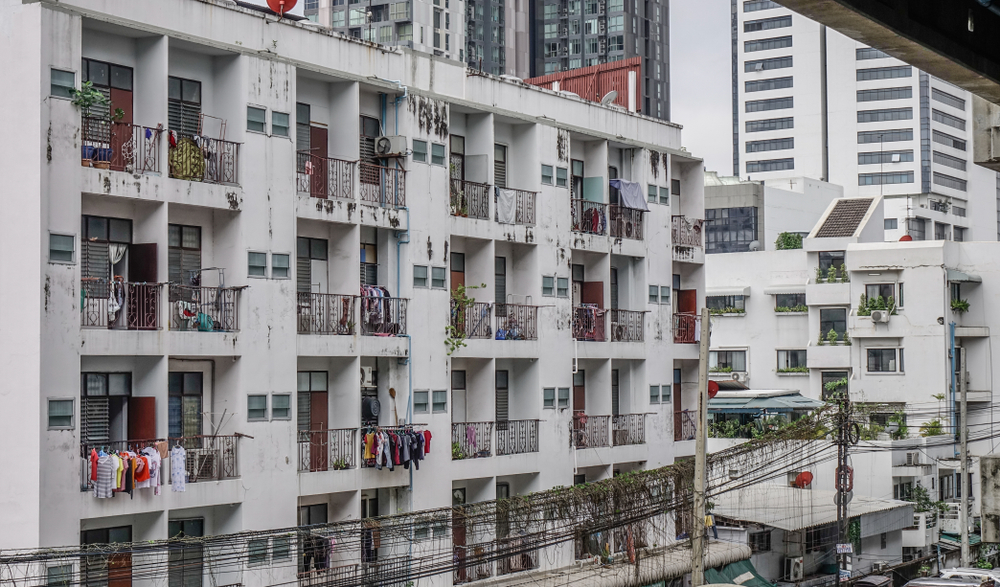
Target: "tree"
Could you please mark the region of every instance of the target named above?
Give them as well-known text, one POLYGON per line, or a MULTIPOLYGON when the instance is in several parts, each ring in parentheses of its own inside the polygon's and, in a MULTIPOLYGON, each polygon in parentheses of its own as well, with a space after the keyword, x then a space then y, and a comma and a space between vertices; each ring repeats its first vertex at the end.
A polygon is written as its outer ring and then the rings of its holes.
POLYGON ((802 249, 803 245, 803 238, 801 234, 786 232, 782 232, 778 236, 775 242, 775 245, 778 250, 783 250, 802 249))

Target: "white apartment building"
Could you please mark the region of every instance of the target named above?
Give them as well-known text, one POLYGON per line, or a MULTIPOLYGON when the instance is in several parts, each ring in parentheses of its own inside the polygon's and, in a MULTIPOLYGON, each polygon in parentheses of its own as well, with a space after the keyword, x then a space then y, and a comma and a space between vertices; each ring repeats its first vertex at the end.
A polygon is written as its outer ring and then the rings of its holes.
POLYGON ((885 199, 885 240, 893 241, 908 233, 914 240, 995 240, 1000 231, 996 224, 998 174, 975 165, 972 160, 972 101, 969 93, 806 18, 770 0, 733 0, 733 123, 734 175, 755 180, 805 176, 844 186, 846 195, 879 196, 885 199))
MULTIPOLYGON (((5 97, 2 172, 7 177, 0 246, 4 253, 2 363, 7 382, 0 394, 0 434, 6 446, 0 503, 0 549, 140 541, 291 527, 471 503, 672 463, 674 418, 695 401, 698 363, 696 311, 704 297, 703 164, 682 149, 680 126, 514 82, 467 72, 463 63, 352 39, 218 0, 45 0, 31 3, 3 0, 0 7, 1 68, 24 88, 5 97), (92 488, 90 452, 170 449, 158 475, 164 486, 98 498, 92 488), (372 431, 400 433, 430 431, 430 450, 418 467, 377 468, 362 446, 372 431), (608 184, 609 168, 619 177, 662 193, 645 211, 608 184), (85 81, 111 101, 82 112, 70 96, 85 81), (472 300, 451 301, 462 284, 472 300)), ((247 574, 242 584, 315 584, 311 577, 333 561, 294 552, 268 576, 247 574)), ((399 562, 407 552, 342 552, 344 563, 399 562)), ((536 563, 544 569, 573 564, 571 543, 536 563)), ((177 585, 202 584, 199 564, 185 567, 177 585)), ((451 573, 419 580, 420 585, 450 585, 451 573)), ((121 577, 132 569, 117 558, 121 577)), ((466 537, 451 537, 460 552, 466 537)))

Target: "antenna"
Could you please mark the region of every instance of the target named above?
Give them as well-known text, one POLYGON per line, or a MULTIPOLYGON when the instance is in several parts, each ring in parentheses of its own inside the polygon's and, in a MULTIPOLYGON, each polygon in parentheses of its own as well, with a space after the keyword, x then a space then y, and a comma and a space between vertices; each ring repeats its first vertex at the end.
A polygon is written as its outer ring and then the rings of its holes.
POLYGON ((615 90, 611 90, 601 99, 600 103, 603 105, 608 105, 615 101, 618 96, 618 92, 615 90))

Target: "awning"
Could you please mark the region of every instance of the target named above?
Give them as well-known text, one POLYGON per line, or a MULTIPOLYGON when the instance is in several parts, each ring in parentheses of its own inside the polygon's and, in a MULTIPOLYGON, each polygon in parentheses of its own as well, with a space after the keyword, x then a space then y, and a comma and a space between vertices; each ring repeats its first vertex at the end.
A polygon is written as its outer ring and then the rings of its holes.
POLYGON ((750 296, 750 286, 744 287, 729 287, 707 288, 706 292, 706 296, 750 296))
POLYGON ((728 564, 722 567, 709 569, 705 570, 705 579, 706 583, 717 584, 731 584, 742 585, 745 587, 773 587, 773 584, 761 576, 749 560, 744 560, 728 564))
POLYGON ((948 268, 947 271, 947 281, 954 283, 981 283, 982 279, 980 276, 968 274, 960 271, 948 268))
POLYGON ((709 400, 709 412, 739 413, 750 413, 755 414, 765 410, 772 412, 788 412, 800 410, 812 410, 823 406, 825 402, 805 397, 798 393, 790 392, 779 395, 750 395, 754 392, 739 392, 731 395, 720 391, 719 395, 709 400))
POLYGON ((775 285, 769 286, 764 289, 764 293, 767 295, 788 294, 801 294, 806 292, 806 284, 788 284, 786 285, 775 285))

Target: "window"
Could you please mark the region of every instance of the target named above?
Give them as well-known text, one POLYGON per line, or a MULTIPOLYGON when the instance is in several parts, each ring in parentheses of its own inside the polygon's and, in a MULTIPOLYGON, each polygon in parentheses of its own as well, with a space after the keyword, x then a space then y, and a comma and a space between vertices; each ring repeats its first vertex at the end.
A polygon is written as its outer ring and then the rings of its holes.
POLYGON ((745 103, 745 111, 749 113, 754 112, 766 111, 782 109, 788 109, 793 107, 794 101, 793 97, 778 98, 763 100, 759 100, 749 101, 745 103))
POLYGON ((779 373, 784 372, 795 372, 803 370, 807 368, 806 356, 807 350, 777 350, 777 369, 779 373))
POLYGON ((432 267, 431 270, 432 274, 431 283, 432 288, 444 289, 446 286, 446 269, 443 267, 432 267))
POLYGON ((202 97, 201 93, 201 82, 169 76, 168 81, 168 123, 169 129, 185 134, 193 135, 199 132, 202 97))
POLYGON ((932 115, 933 120, 952 127, 963 131, 966 130, 966 121, 962 119, 943 112, 933 108, 932 115))
POLYGON ((569 408, 569 399, 570 395, 569 392, 569 388, 563 387, 558 388, 558 405, 557 403, 558 408, 569 408))
POLYGON ((170 438, 190 437, 202 435, 203 378, 203 372, 169 372, 168 377, 168 434, 170 438))
MULTIPOLYGON (((79 585, 89 585, 132 584, 132 570, 131 565, 123 565, 114 574, 110 572, 111 562, 118 559, 117 554, 126 548, 126 544, 132 541, 132 526, 121 526, 109 528, 86 530, 81 531, 81 543, 85 545, 102 545, 100 549, 95 549, 99 554, 95 554, 81 557, 80 580, 79 585)), ((73 565, 65 565, 71 569, 73 565)))
POLYGON ((112 424, 123 421, 128 408, 128 399, 132 394, 131 373, 81 373, 81 441, 90 444, 106 442, 112 439, 112 424))
POLYGON ((247 108, 247 131, 264 133, 266 130, 266 109, 249 106, 247 108))
POLYGON ((750 121, 746 121, 746 132, 758 132, 774 130, 789 129, 794 127, 794 117, 786 117, 784 118, 770 119, 750 121))
POLYGON ((744 32, 755 32, 780 28, 792 27, 792 19, 790 15, 785 16, 765 19, 752 20, 744 22, 744 32))
POLYGON ((568 183, 568 168, 556 167, 556 185, 559 187, 567 187, 568 183))
POLYGON ((821 374, 821 379, 822 399, 825 401, 834 396, 839 394, 847 389, 847 382, 849 377, 849 373, 845 371, 823 371, 821 374), (833 383, 836 385, 836 389, 827 389, 828 384, 833 383))
POLYGON ((556 388, 543 388, 543 408, 550 409, 555 409, 556 393, 556 388))
POLYGON ((715 372, 746 372, 746 351, 740 350, 738 351, 710 351, 709 356, 709 370, 715 372))
POLYGON ((68 98, 72 98, 71 90, 75 89, 75 75, 73 72, 55 69, 50 69, 50 95, 54 97, 68 98))
POLYGON ((730 295, 726 296, 706 296, 706 306, 711 310, 721 311, 734 310, 745 310, 745 297, 742 295, 730 295))
POLYGON ((249 566, 261 565, 267 563, 268 557, 268 538, 250 538, 247 543, 247 561, 249 566))
POLYGON ((567 298, 569 294, 569 279, 564 277, 558 277, 557 280, 557 297, 563 298, 567 298))
POLYGON ((913 150, 901 150, 897 151, 863 152, 858 154, 858 165, 886 164, 889 163, 910 162, 914 161, 913 150))
POLYGON ((389 14, 390 20, 405 19, 409 17, 409 2, 397 2, 390 5, 389 14))
POLYGON ((884 221, 884 230, 894 230, 898 228, 898 218, 885 218, 884 221))
POLYGON ((857 111, 857 123, 879 122, 903 120, 908 120, 912 119, 912 108, 899 108, 857 111))
POLYGON ((290 277, 290 255, 274 253, 272 256, 272 263, 271 276, 275 279, 286 279, 290 277))
POLYGON ((935 130, 934 130, 932 134, 934 142, 964 151, 966 150, 966 141, 945 133, 935 130))
POLYGON ((746 168, 747 173, 777 171, 794 169, 794 158, 785 158, 783 159, 764 160, 754 161, 747 161, 746 168))
POLYGON ((744 62, 744 71, 749 72, 773 70, 778 69, 793 67, 793 56, 784 56, 775 58, 756 60, 752 60, 744 62))
POLYGON ((866 131, 858 132, 858 144, 883 143, 905 141, 913 140, 913 129, 897 129, 895 130, 873 131, 866 131))
POLYGON ((953 240, 957 242, 962 242, 966 240, 965 233, 966 229, 958 226, 953 226, 953 240))
POLYGON ((414 403, 413 408, 415 413, 419 413, 424 414, 429 413, 429 391, 425 390, 414 391, 414 403))
POLYGON ((771 9, 780 7, 780 5, 770 0, 748 0, 743 3, 743 12, 750 12, 771 9))
MULTIPOLYGON (((612 52, 624 50, 624 35, 614 35, 608 38, 608 51, 612 52)), ((657 92, 659 95, 661 86, 657 82, 657 92)))
POLYGON ((413 27, 412 23, 401 23, 397 25, 397 41, 402 42, 413 41, 413 27))
POLYGON ((786 308, 790 309, 797 308, 803 308, 806 304, 806 297, 805 293, 793 293, 789 294, 777 294, 775 297, 775 308, 786 308))
POLYGON ((289 131, 290 127, 289 120, 289 114, 280 112, 272 112, 271 130, 273 136, 289 137, 289 131))
POLYGON ((914 182, 914 173, 911 171, 907 172, 877 173, 859 174, 859 186, 876 185, 903 184, 914 182))
POLYGON ((925 219, 919 218, 912 218, 907 220, 907 234, 912 237, 913 240, 926 240, 926 232, 925 228, 926 224, 925 219))
POLYGON ((912 68, 909 66, 894 66, 890 67, 862 69, 857 70, 856 75, 857 81, 900 78, 912 77, 912 68))
POLYGON ((907 99, 912 98, 912 87, 905 87, 883 88, 863 90, 857 90, 857 101, 862 102, 902 99, 907 99))
POLYGON ((447 413, 447 390, 435 390, 433 393, 433 400, 432 409, 434 413, 447 413))
POLYGON ((655 285, 649 285, 648 288, 648 293, 649 303, 653 304, 657 304, 659 300, 659 286, 655 285))
POLYGON ((891 56, 877 49, 871 48, 858 48, 856 51, 856 59, 860 60, 887 58, 891 56))
POLYGON ((820 310, 820 332, 825 338, 828 332, 832 330, 836 332, 839 339, 843 339, 843 335, 846 333, 847 311, 845 308, 825 308, 820 310))
POLYGON ((933 162, 952 168, 963 171, 967 171, 967 165, 965 160, 942 153, 937 151, 933 151, 933 162))
POLYGON ((887 533, 884 532, 880 534, 880 548, 884 551, 887 547, 887 533))
POLYGON ((70 587, 75 584, 73 573, 74 568, 72 564, 66 564, 62 565, 57 565, 46 567, 46 587, 70 587))
POLYGON ((961 179, 940 173, 934 172, 933 175, 933 182, 934 184, 965 192, 967 189, 967 181, 961 179))
POLYGON ((818 254, 819 262, 819 266, 825 275, 829 270, 833 266, 839 267, 845 263, 845 251, 825 251, 818 254))
POLYGON ((75 263, 75 237, 70 235, 50 234, 49 242, 49 261, 60 263, 75 263))
POLYGON ((344 11, 338 10, 332 12, 332 27, 341 27, 345 26, 345 17, 346 15, 344 11))
POLYGON ((168 281, 182 285, 192 285, 197 274, 201 267, 201 227, 170 224, 168 228, 168 281))
POLYGON ((443 144, 433 143, 432 142, 431 163, 437 165, 445 165, 445 147, 443 144))
POLYGON ((624 30, 624 15, 616 15, 608 18, 608 23, 607 28, 608 32, 618 32, 624 30))
POLYGON ((667 286, 660 286, 660 304, 670 304, 670 293, 671 289, 667 286))
POLYGON ((74 401, 71 399, 48 399, 48 430, 70 429, 74 429, 74 401))
POLYGON ((266 253, 254 252, 248 252, 248 276, 253 277, 267 277, 266 253))
POLYGON ((897 372, 897 351, 899 356, 898 372, 903 372, 902 355, 903 349, 887 348, 881 349, 867 349, 867 372, 897 372))
MULTIPOLYGON (((316 239, 304 237, 297 237, 297 268, 296 279, 298 292, 307 293, 312 293, 312 267, 314 261, 328 261, 328 242, 324 239, 316 239)), ((364 246, 363 244, 361 257, 362 261, 362 281, 364 282, 364 270, 367 266, 364 246)), ((377 264, 373 264, 377 273, 377 264)))
POLYGON ((949 225, 940 223, 935 223, 935 240, 948 240, 948 231, 949 225))
POLYGON ((786 48, 792 46, 792 36, 777 37, 750 41, 744 41, 744 52, 746 53, 759 51, 786 48))
POLYGON ((681 196, 681 183, 679 179, 671 179, 671 195, 681 196))
POLYGON ((751 242, 758 240, 758 209, 754 207, 739 207, 735 208, 707 209, 705 213, 704 229, 706 241, 706 252, 711 253, 740 252, 748 251, 751 242))
POLYGON ((649 203, 656 203, 658 190, 657 186, 653 185, 647 185, 647 192, 648 194, 647 199, 649 203))
POLYGON ((291 418, 291 410, 290 406, 291 394, 272 394, 272 401, 271 418, 274 420, 287 420, 291 418))
POLYGON ((423 162, 427 162, 427 142, 425 141, 414 139, 412 143, 412 157, 413 161, 423 162))
POLYGON ((554 284, 555 278, 551 276, 542 276, 542 296, 554 296, 554 284))
POLYGON ((749 534, 749 543, 752 553, 763 552, 771 552, 771 531, 767 531, 757 532, 753 532, 749 534))
POLYGON ((806 530, 806 552, 809 553, 829 550, 830 546, 837 543, 839 533, 835 523, 811 528, 806 530))
POLYGON ((749 93, 754 92, 789 88, 793 87, 793 77, 782 77, 770 79, 749 81, 745 81, 745 92, 749 93))
POLYGON ((428 284, 428 277, 427 266, 419 265, 413 265, 413 287, 426 288, 428 284))
POLYGON ((267 395, 247 395, 247 409, 248 421, 267 421, 267 395))
POLYGON ((553 170, 552 166, 543 164, 541 167, 541 180, 542 184, 547 185, 553 185, 553 170))
MULTIPOLYGON (((168 548, 168 584, 172 587, 201 587, 203 583, 204 568, 203 570, 204 548, 202 544, 196 544, 186 545, 182 542, 168 548)), ((181 520, 168 520, 168 538, 181 538, 200 537, 204 536, 204 520, 200 518, 181 520)))
POLYGON ((659 203, 663 205, 669 205, 670 193, 668 189, 664 187, 659 187, 659 203))
POLYGON ((656 404, 660 403, 660 389, 658 385, 650 385, 650 404, 656 404))
POLYGON ((934 100, 963 111, 965 110, 965 100, 935 88, 931 88, 931 96, 934 100))

